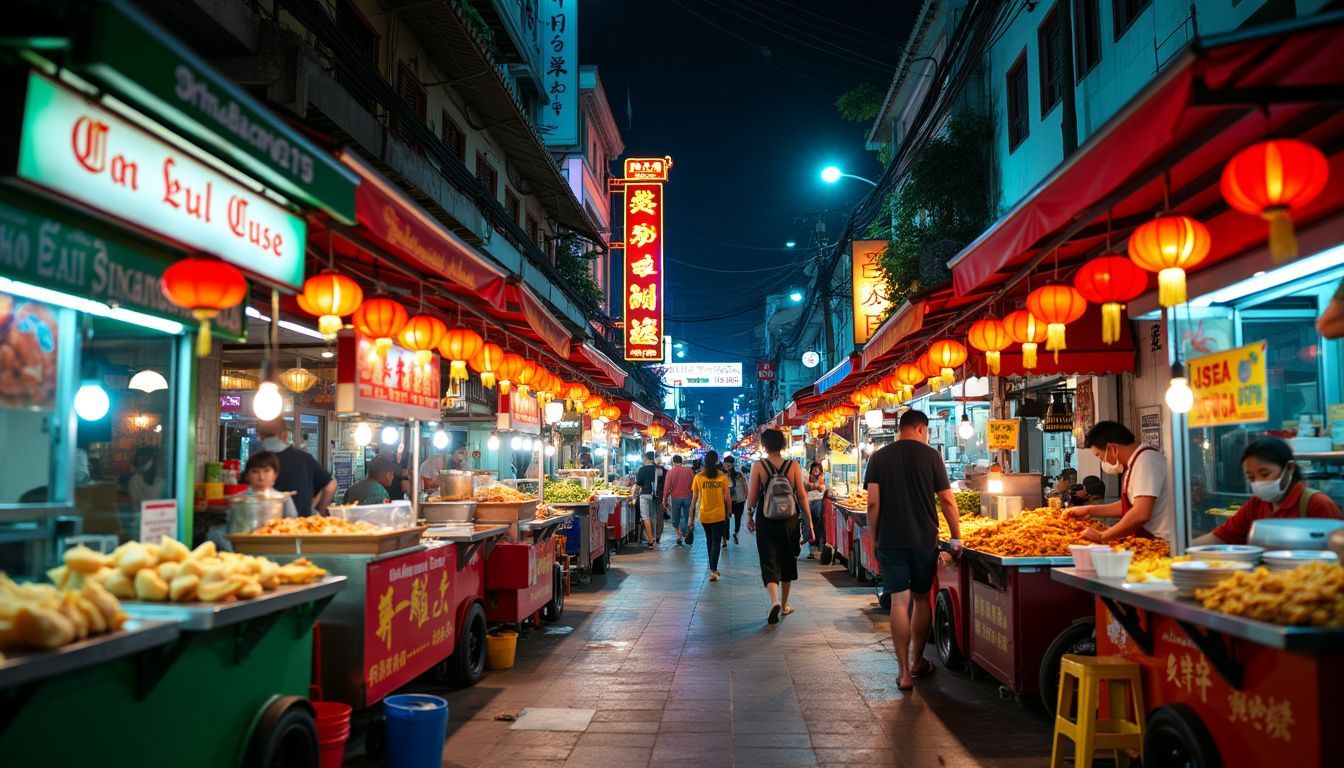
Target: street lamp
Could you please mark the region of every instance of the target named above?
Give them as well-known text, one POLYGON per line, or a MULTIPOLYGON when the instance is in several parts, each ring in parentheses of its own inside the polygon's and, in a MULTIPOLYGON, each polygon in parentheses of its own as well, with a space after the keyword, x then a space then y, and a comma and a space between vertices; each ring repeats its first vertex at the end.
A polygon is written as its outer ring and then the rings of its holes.
POLYGON ((800 302, 803 298, 803 294, 801 291, 793 290, 788 296, 791 301, 795 303, 800 302))
POLYGON ((833 184, 837 182, 842 178, 850 178, 862 181, 874 187, 878 187, 877 183, 867 178, 842 172, 840 168, 832 165, 824 168, 821 172, 821 177, 823 181, 829 184, 833 184))
POLYGON ((785 244, 785 248, 792 248, 796 247, 796 241, 792 240, 788 240, 785 244))

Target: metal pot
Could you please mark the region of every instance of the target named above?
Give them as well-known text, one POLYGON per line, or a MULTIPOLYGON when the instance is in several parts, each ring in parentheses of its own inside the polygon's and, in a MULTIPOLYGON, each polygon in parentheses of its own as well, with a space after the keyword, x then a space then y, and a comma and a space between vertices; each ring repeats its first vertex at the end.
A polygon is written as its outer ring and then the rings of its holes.
POLYGON ((475 483, 472 471, 456 470, 440 470, 439 475, 439 495, 450 497, 471 498, 475 492, 475 483))
POLYGON ((1316 518, 1266 518, 1253 522, 1250 531, 1248 543, 1270 550, 1323 550, 1327 548, 1327 537, 1333 532, 1344 527, 1344 521, 1334 519, 1316 518))
POLYGON ((285 505, 288 494, 280 493, 265 494, 239 494, 229 498, 228 533, 250 533, 265 524, 283 518, 285 505))
POLYGON ((428 523, 460 522, 469 522, 474 520, 477 503, 473 501, 451 502, 427 502, 420 503, 420 512, 428 523))

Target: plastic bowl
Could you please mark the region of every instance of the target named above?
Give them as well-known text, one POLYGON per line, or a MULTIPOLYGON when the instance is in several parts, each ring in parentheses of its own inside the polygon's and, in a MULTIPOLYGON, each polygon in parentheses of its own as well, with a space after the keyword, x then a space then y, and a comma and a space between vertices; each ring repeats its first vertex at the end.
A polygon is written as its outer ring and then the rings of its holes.
POLYGON ((1110 548, 1104 545, 1094 545, 1069 545, 1068 549, 1073 558, 1074 567, 1080 570, 1090 571, 1094 570, 1093 553, 1110 551, 1110 548))
POLYGON ((1092 552, 1092 560, 1098 577, 1105 579, 1123 579, 1126 575, 1134 552, 1127 550, 1102 552, 1098 551, 1092 552))

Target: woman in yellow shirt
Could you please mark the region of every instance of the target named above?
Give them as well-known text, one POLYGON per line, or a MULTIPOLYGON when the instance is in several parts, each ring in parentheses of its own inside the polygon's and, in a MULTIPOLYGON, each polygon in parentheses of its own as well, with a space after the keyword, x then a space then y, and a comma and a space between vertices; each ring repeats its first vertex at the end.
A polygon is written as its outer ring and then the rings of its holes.
POLYGON ((705 538, 708 549, 711 582, 719 579, 717 568, 720 552, 726 533, 726 511, 731 507, 730 485, 728 477, 720 468, 717 451, 709 451, 704 458, 704 467, 694 478, 692 484, 692 506, 693 516, 697 511, 705 533, 705 538))

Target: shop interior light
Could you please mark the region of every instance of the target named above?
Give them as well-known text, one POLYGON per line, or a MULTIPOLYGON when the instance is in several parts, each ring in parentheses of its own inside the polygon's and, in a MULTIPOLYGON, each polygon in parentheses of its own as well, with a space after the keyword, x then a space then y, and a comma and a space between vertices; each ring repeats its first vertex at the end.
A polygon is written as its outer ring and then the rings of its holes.
POLYGON ((432 442, 433 447, 437 450, 443 450, 447 448, 449 444, 449 437, 446 431, 438 429, 433 433, 432 442))
POLYGON ((100 382, 95 379, 86 378, 81 384, 74 398, 74 409, 80 419, 86 421, 97 421, 106 416, 110 408, 110 398, 100 382))
POLYGON ((400 431, 397 427, 391 426, 385 426, 380 433, 380 440, 385 445, 394 445, 398 443, 400 438, 400 431))
POLYGON ((563 402, 559 401, 550 401, 545 406, 545 419, 548 424, 555 424, 562 420, 565 408, 563 402))
POLYGON ((335 355, 334 351, 328 349, 324 349, 320 354, 321 357, 325 359, 332 359, 335 355))
POLYGON ((523 443, 521 438, 515 435, 511 438, 510 442, 510 446, 511 450, 516 451, 522 450, 523 443))
POLYGON ((996 494, 1003 493, 1004 489, 1003 473, 1000 467, 996 464, 991 467, 988 474, 987 485, 987 492, 996 494))
POLYGON ((874 408, 864 412, 864 420, 866 425, 869 430, 877 430, 881 429, 884 418, 883 410, 874 408))
MULTIPOLYGON (((325 341, 326 337, 316 330, 283 319, 278 322, 279 327, 307 337, 323 340, 325 341)), ((270 322, 270 318, 253 307, 249 306, 245 310, 245 314, 249 317, 264 322, 270 322)))
POLYGON ((500 439, 497 433, 492 432, 487 439, 487 448, 491 451, 495 451, 499 449, 500 445, 500 439))
POLYGON ((958 428, 958 434, 961 439, 965 440, 969 440, 974 437, 975 433, 974 425, 967 414, 962 415, 958 428))
POLYGON ((116 320, 169 334, 178 335, 185 331, 182 323, 118 307, 115 308, 93 300, 69 295, 56 291, 9 279, 0 276, 0 292, 74 310, 92 315, 116 320))
POLYGON ((352 436, 354 444, 359 447, 367 446, 372 440, 373 435, 371 426, 367 423, 361 422, 356 427, 352 436))
POLYGON ((147 369, 138 372, 132 376, 127 388, 146 393, 151 393, 169 388, 168 383, 163 375, 153 370, 147 369))
POLYGON ((544 453, 546 457, 553 457, 556 452, 556 447, 552 444, 547 444, 544 449, 544 453))
POLYGON ((640 458, 638 454, 631 453, 626 455, 626 461, 629 463, 634 463, 640 460, 640 458))
POLYGON ((1258 272, 1252 277, 1194 299, 1189 303, 1194 307, 1206 307, 1216 304, 1230 302, 1253 294, 1272 289, 1314 274, 1319 271, 1344 263, 1344 245, 1339 245, 1312 256, 1295 261, 1277 269, 1265 272, 1258 272))
POLYGON ((275 382, 270 380, 261 382, 253 397, 252 407, 254 415, 260 420, 267 421, 273 420, 279 417, 283 409, 284 402, 278 386, 275 382))
POLYGON ((1194 403, 1194 394, 1187 381, 1183 365, 1179 362, 1172 365, 1171 372, 1171 380, 1165 395, 1165 401, 1172 413, 1184 414, 1190 411, 1194 403))

